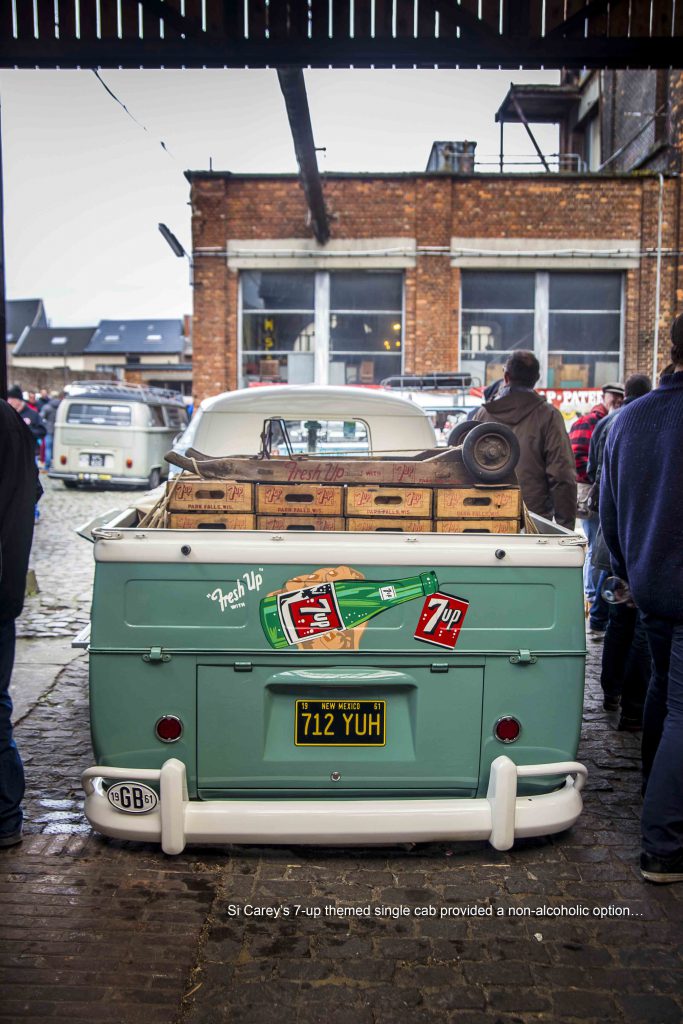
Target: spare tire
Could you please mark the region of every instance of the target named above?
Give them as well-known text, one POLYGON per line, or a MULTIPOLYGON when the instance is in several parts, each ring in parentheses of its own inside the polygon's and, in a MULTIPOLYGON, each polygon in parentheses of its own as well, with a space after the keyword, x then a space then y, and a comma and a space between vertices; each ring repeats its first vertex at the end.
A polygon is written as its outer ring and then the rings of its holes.
POLYGON ((478 425, 476 422, 469 420, 463 420, 455 425, 449 434, 447 442, 448 446, 458 446, 462 444, 466 435, 478 425))
POLYGON ((518 439, 512 430, 504 424, 492 422, 477 423, 463 441, 462 454, 465 466, 475 480, 486 483, 495 483, 504 482, 514 470, 519 460, 520 450, 518 439))

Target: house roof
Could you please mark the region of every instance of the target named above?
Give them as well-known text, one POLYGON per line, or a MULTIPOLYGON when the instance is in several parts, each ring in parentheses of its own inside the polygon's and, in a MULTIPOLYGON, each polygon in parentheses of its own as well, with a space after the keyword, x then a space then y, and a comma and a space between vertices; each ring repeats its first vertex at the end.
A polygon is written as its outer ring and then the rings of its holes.
POLYGON ((105 320, 101 321, 92 338, 87 350, 88 354, 116 353, 121 354, 172 354, 183 353, 185 344, 182 320, 146 320, 105 320))
POLYGON ((6 340, 7 344, 17 343, 26 327, 41 326, 46 326, 47 322, 42 299, 38 298, 10 300, 6 303, 6 340))
POLYGON ((28 327, 13 351, 14 357, 25 356, 49 356, 80 355, 85 352, 95 330, 94 327, 75 328, 71 327, 41 327, 28 327))

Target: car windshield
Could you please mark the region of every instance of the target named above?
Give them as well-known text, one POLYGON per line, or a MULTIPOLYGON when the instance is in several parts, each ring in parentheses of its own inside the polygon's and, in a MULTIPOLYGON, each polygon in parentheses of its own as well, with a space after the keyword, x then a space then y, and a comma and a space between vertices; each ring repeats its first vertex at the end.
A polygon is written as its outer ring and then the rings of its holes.
POLYGON ((131 405, 96 402, 73 402, 68 408, 66 421, 68 424, 118 426, 129 426, 132 421, 132 409, 131 405))
POLYGON ((361 420, 330 420, 318 418, 309 418, 300 420, 287 419, 281 420, 273 419, 272 450, 274 454, 286 455, 287 448, 281 425, 284 424, 292 449, 296 454, 355 455, 365 455, 370 453, 370 439, 367 425, 361 420))

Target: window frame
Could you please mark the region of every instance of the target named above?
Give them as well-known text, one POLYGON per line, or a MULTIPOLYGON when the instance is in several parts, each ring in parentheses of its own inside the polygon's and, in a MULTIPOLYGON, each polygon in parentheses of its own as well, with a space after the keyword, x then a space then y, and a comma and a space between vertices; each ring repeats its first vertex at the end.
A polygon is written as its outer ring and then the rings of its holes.
MULTIPOLYGON (((623 379, 624 363, 626 274, 624 270, 599 270, 593 271, 589 268, 577 268, 571 271, 531 271, 535 278, 534 293, 535 301, 533 313, 533 351, 539 361, 540 375, 537 387, 548 388, 548 355, 611 355, 606 350, 573 352, 565 350, 550 350, 550 314, 563 315, 589 314, 594 315, 619 315, 619 341, 618 356, 618 379, 623 379), (550 275, 566 272, 598 276, 609 274, 620 274, 620 300, 619 309, 600 309, 550 310, 550 275)), ((464 349, 463 324, 463 314, 478 313, 530 313, 527 309, 509 309, 464 307, 463 286, 464 275, 468 273, 524 273, 524 270, 504 270, 488 266, 476 271, 470 267, 461 269, 459 322, 458 327, 458 360, 461 367, 464 353, 471 350, 464 349)))
MULTIPOLYGON (((377 267, 370 270, 349 270, 349 272, 372 275, 375 268, 377 273, 401 274, 401 310, 369 309, 344 311, 331 308, 331 275, 344 274, 345 270, 322 270, 308 271, 304 269, 288 271, 292 273, 314 273, 314 307, 313 311, 314 333, 313 363, 314 371, 312 384, 329 385, 331 357, 338 361, 344 356, 364 356, 368 353, 332 352, 330 345, 330 318, 332 312, 340 314, 347 312, 354 315, 377 314, 400 316, 401 326, 401 352, 374 353, 381 358, 400 356, 400 373, 404 373, 405 359, 405 273, 403 269, 377 267)), ((245 354, 258 354, 244 347, 244 316, 284 313, 306 314, 309 310, 245 310, 243 300, 243 277, 239 273, 237 313, 238 319, 237 355, 238 365, 238 388, 245 388, 244 360, 245 354)), ((286 356, 288 352, 274 349, 271 354, 276 358, 279 353, 286 356)), ((393 371, 385 376, 395 375, 393 371)))

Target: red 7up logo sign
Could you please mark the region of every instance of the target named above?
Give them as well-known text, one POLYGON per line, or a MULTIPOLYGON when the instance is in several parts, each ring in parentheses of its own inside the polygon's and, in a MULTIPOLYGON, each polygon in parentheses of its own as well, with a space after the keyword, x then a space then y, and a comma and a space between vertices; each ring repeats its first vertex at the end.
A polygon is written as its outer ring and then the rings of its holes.
POLYGON ((451 649, 455 647, 462 624, 470 602, 454 596, 436 592, 425 599, 414 636, 415 639, 451 649))

